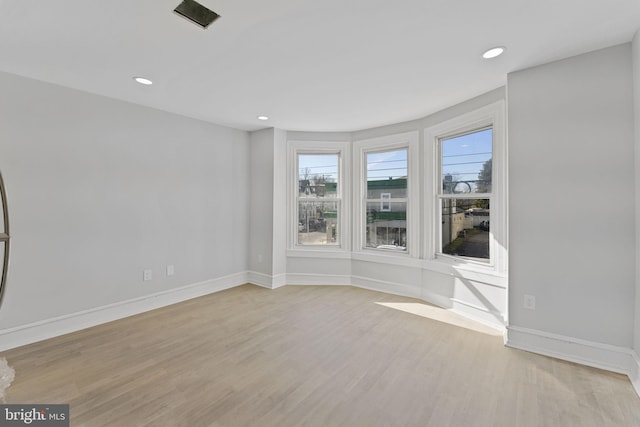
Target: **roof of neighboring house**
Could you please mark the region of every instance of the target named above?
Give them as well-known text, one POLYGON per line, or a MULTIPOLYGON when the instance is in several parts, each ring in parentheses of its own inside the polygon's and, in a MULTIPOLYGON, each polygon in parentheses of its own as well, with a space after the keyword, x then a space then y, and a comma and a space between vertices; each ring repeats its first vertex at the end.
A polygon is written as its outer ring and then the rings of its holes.
POLYGON ((367 182, 367 191, 375 190, 396 189, 407 189, 407 178, 396 178, 398 179, 376 180, 371 180, 367 182))

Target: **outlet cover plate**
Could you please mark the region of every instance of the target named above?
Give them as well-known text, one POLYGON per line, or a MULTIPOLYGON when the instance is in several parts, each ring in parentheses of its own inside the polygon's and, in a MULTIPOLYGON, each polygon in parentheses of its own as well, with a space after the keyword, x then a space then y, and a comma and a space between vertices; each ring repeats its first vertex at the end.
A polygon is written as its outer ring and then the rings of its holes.
POLYGON ((536 301, 535 300, 535 296, 529 295, 524 295, 524 308, 526 309, 535 310, 536 301))

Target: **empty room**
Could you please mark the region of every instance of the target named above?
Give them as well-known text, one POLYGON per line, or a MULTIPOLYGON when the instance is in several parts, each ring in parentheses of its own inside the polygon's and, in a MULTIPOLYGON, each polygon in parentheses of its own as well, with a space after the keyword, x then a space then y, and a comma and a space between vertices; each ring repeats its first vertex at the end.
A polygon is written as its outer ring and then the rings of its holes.
POLYGON ((309 1, 138 0, 40 2, 5 0, 0 9, 0 425, 143 426, 640 426, 640 83, 640 3, 635 0, 542 1, 309 1))

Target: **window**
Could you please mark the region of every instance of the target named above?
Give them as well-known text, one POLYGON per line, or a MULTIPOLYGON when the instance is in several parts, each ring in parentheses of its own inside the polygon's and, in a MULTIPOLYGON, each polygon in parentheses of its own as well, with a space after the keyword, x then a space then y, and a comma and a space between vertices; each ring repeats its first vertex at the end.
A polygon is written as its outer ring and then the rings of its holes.
POLYGON ((500 101, 425 129, 425 196, 425 221, 428 231, 425 247, 426 258, 482 269, 489 268, 500 275, 506 272, 507 227, 506 220, 506 178, 504 102, 500 101))
POLYGON ((297 214, 298 225, 297 240, 297 245, 334 245, 338 244, 340 200, 339 193, 339 170, 340 158, 339 154, 306 154, 298 153, 297 158, 298 181, 297 214))
POLYGON ((287 221, 289 225, 287 233, 287 249, 295 251, 300 250, 307 251, 307 256, 312 256, 316 251, 343 252, 349 249, 349 242, 347 238, 351 229, 348 222, 349 206, 349 182, 348 175, 344 174, 344 165, 349 163, 348 141, 298 141, 290 140, 287 144, 287 176, 288 187, 287 198, 287 221))
POLYGON ((354 238, 358 246, 357 251, 374 250, 381 254, 410 254, 414 257, 418 257, 419 239, 411 239, 411 233, 416 233, 417 225, 414 220, 419 216, 414 211, 418 206, 416 202, 416 176, 418 168, 417 149, 418 136, 416 132, 407 133, 354 142, 354 150, 358 160, 354 165, 359 179, 354 209, 357 213, 354 238))
POLYGON ((408 148, 397 150, 366 153, 366 163, 367 167, 366 180, 367 193, 366 198, 366 236, 365 247, 371 248, 392 249, 406 251, 407 229, 407 158, 408 148))
POLYGON ((489 127, 440 139, 440 192, 438 196, 441 214, 441 252, 445 254, 470 258, 484 262, 490 261, 490 210, 492 175, 492 162, 493 128, 489 127))

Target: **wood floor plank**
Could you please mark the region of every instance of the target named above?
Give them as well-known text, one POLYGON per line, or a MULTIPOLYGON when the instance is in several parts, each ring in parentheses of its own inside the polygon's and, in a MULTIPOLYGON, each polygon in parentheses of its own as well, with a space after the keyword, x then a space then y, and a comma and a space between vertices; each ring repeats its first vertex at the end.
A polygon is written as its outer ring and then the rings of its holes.
POLYGON ((288 286, 273 290, 246 285, 2 353, 16 370, 16 379, 6 395, 9 403, 70 403, 72 426, 368 426, 537 426, 640 426, 640 401, 625 376, 504 347, 500 333, 417 300, 351 287, 288 286))

